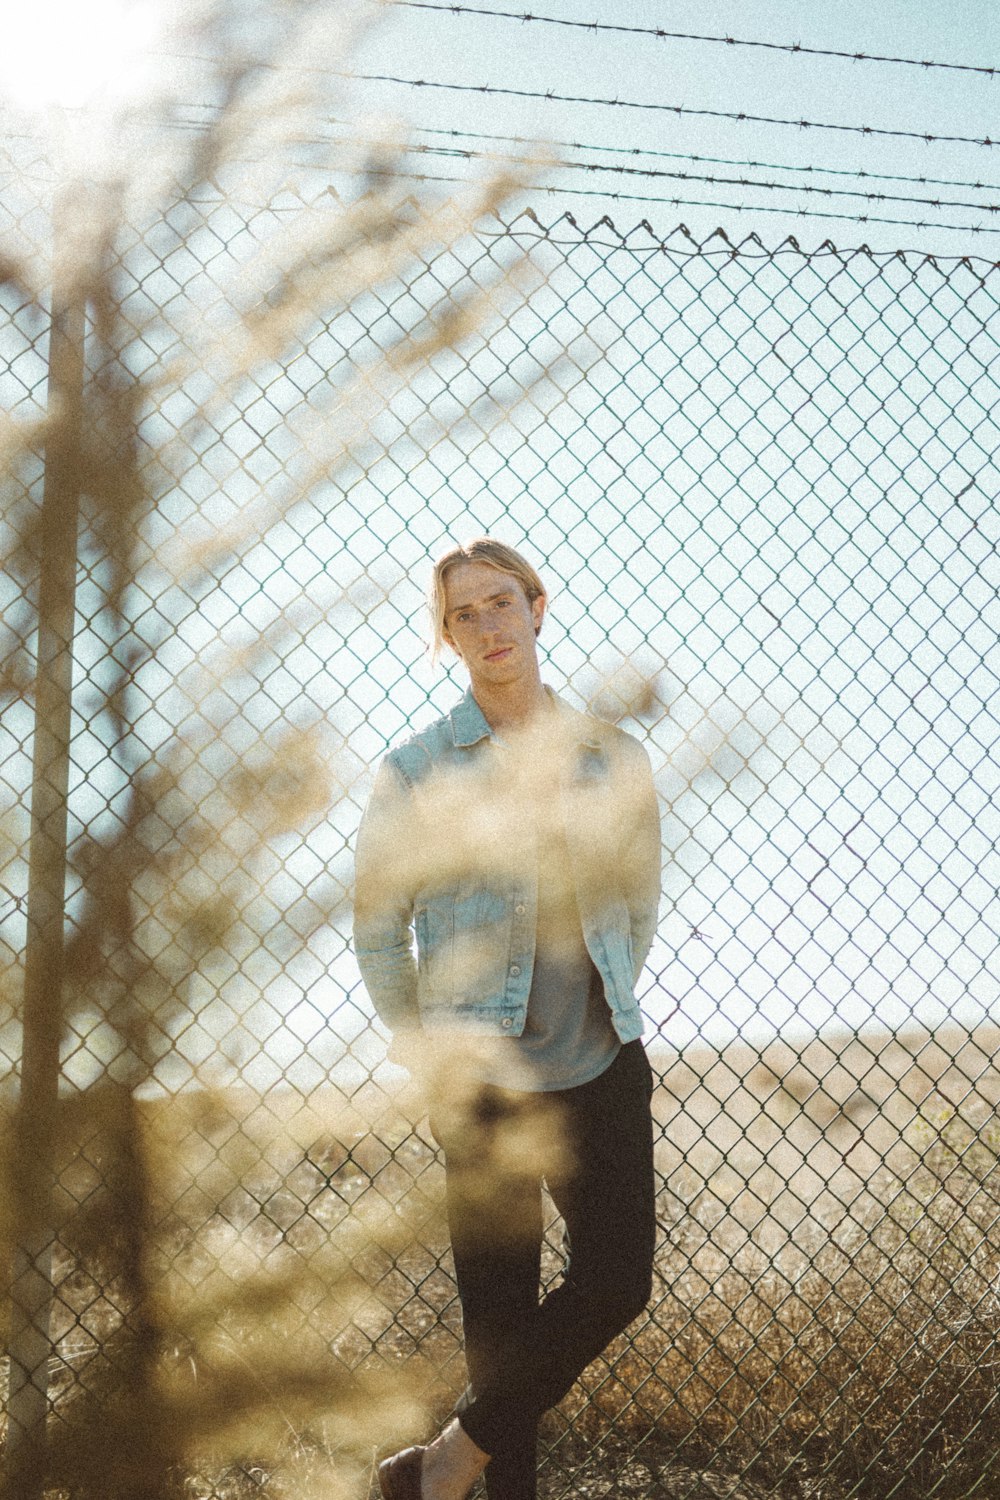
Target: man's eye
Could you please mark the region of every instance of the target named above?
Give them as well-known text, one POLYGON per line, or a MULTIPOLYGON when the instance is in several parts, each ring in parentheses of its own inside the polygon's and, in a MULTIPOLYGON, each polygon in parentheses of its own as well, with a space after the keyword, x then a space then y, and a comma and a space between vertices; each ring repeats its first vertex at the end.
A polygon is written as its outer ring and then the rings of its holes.
POLYGON ((505 599, 500 599, 496 601, 498 608, 504 608, 509 607, 509 600, 505 599))

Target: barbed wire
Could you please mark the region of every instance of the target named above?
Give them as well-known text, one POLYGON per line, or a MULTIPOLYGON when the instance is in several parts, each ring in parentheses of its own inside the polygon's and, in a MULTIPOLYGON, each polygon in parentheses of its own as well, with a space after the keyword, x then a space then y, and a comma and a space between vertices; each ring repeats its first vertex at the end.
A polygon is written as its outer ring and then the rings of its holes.
MULTIPOLYGON (((699 182, 710 185, 750 187, 769 190, 817 194, 829 197, 862 198, 870 202, 909 203, 936 208, 966 208, 993 214, 1000 212, 1000 203, 981 203, 959 200, 926 198, 910 195, 765 181, 744 177, 734 178, 653 168, 634 167, 596 162, 580 162, 540 159, 502 153, 478 151, 462 146, 448 147, 412 143, 404 147, 405 151, 420 154, 459 157, 467 160, 510 164, 521 163, 569 171, 604 172, 627 176, 699 182)), ((380 142, 351 137, 355 144, 377 146, 380 142)))
MULTIPOLYGON (((812 129, 881 137, 918 140, 925 143, 964 144, 991 148, 1000 144, 1000 138, 940 134, 933 132, 757 115, 744 111, 724 111, 680 105, 576 95, 561 95, 552 90, 526 90, 496 85, 446 82, 438 80, 405 78, 400 75, 359 72, 333 68, 323 63, 307 64, 297 63, 292 71, 358 82, 383 82, 407 87, 532 99, 558 103, 576 103, 635 110, 648 110, 683 116, 717 118, 739 123, 766 123, 804 130, 812 129)), ((900 179, 994 190, 996 186, 919 177, 900 179)), ((175 51, 163 54, 179 61, 212 61, 201 54, 175 51)), ((277 65, 265 64, 266 70, 275 70, 277 65)), ((824 170, 819 168, 804 168, 799 170, 824 170)), ((407 0, 390 0, 402 4, 407 0)))
MULTIPOLYGON (((787 183, 603 163, 529 157, 476 150, 465 146, 445 147, 405 141, 392 148, 416 155, 438 156, 490 163, 534 165, 553 170, 581 171, 723 186, 738 186, 764 190, 842 198, 861 198, 870 203, 911 203, 936 209, 965 208, 991 215, 1000 213, 1000 203, 983 203, 854 189, 839 189, 807 184, 787 183)), ((519 137, 444 129, 424 128, 420 134, 467 140, 497 141, 537 148, 539 142, 519 137)), ((692 200, 621 194, 611 189, 587 190, 568 186, 557 189, 561 192, 645 202, 687 203, 692 200)), ((676 154, 628 148, 601 147, 564 142, 554 143, 573 150, 608 150, 626 154, 668 158, 676 154)), ((711 162, 777 170, 813 170, 749 162, 728 163, 725 159, 686 157, 682 160, 711 162)), ((387 143, 375 136, 360 137, 352 132, 351 145, 378 149, 387 143)), ((934 227, 930 222, 874 218, 869 215, 855 221, 893 223, 915 227, 934 227)), ((414 180, 460 183, 467 179, 414 173, 414 180)), ((989 232, 990 226, 958 226, 941 224, 935 227, 967 230, 974 233, 989 232)), ((176 123, 191 129, 201 128, 204 121, 178 116, 176 123)), ((766 210, 801 215, 804 209, 776 207, 766 210)), ((346 127, 350 122, 330 116, 327 124, 346 127)), ((184 108, 210 111, 213 106, 188 103, 184 108)), ((844 174, 839 175, 876 176, 880 174, 844 174)), ((545 187, 541 191, 556 191, 555 187, 545 187)), ((908 182, 922 179, 901 178, 908 182)))
POLYGON ((592 32, 607 32, 647 36, 663 40, 681 40, 769 50, 787 53, 845 60, 853 62, 869 62, 910 66, 925 70, 938 69, 979 74, 992 78, 1000 75, 1000 67, 954 63, 889 55, 813 47, 799 43, 781 43, 723 35, 671 31, 663 28, 565 18, 531 12, 521 12, 459 4, 439 3, 435 0, 390 0, 397 7, 464 15, 474 15, 512 20, 522 23, 536 22, 592 32))
POLYGON ((827 130, 864 135, 918 140, 928 143, 966 144, 990 148, 1000 143, 988 136, 982 138, 897 129, 755 115, 744 111, 725 111, 654 102, 645 102, 557 93, 553 90, 526 90, 503 86, 467 84, 426 79, 406 78, 398 75, 345 71, 338 75, 352 81, 388 83, 418 89, 425 88, 464 93, 477 93, 486 96, 504 96, 560 103, 575 103, 634 110, 646 110, 683 116, 724 119, 740 123, 763 123, 805 129, 827 130))
MULTIPOLYGON (((737 212, 783 214, 790 218, 813 218, 837 220, 861 225, 874 224, 940 230, 971 234, 1000 233, 1000 225, 992 226, 944 223, 894 218, 870 214, 858 215, 780 206, 721 202, 717 200, 703 200, 679 196, 646 195, 606 190, 536 184, 522 191, 547 195, 569 195, 604 199, 615 202, 636 202, 668 205, 675 207, 699 207, 724 209, 737 212)), ((461 177, 384 168, 373 166, 368 169, 369 176, 418 182, 461 185, 468 180, 461 177)))
MULTIPOLYGON (((588 189, 570 185, 535 185, 530 190, 550 196, 563 195, 606 199, 610 201, 717 208, 740 212, 783 214, 796 218, 820 218, 859 224, 875 224, 973 234, 1000 232, 1000 225, 945 224, 939 221, 896 218, 873 214, 855 214, 770 204, 739 204, 671 195, 626 193, 610 188, 588 189)), ((1000 213, 1000 204, 978 204, 886 194, 827 189, 805 184, 764 183, 747 178, 731 179, 699 174, 610 166, 600 163, 569 163, 542 159, 538 164, 550 167, 609 172, 722 186, 732 186, 843 197, 862 197, 871 202, 912 202, 937 208, 964 207, 992 214, 1000 213)), ((466 177, 401 170, 369 162, 364 169, 365 176, 447 185, 465 185, 470 180, 466 177)), ((416 143, 402 144, 403 152, 497 162, 524 161, 523 157, 504 156, 457 147, 453 150, 416 143)), ((427 129, 421 133, 477 139, 495 139, 521 142, 520 138, 454 131, 427 129)), ((204 121, 176 116, 175 123, 182 128, 196 130, 204 128, 204 121)), ((384 140, 351 136, 351 144, 374 147, 385 146, 384 140)), ((185 108, 212 111, 212 105, 188 104, 185 108)), ((348 124, 331 116, 329 124, 348 124)))
MULTIPOLYGON (((881 173, 862 168, 838 168, 807 164, 765 162, 752 159, 718 157, 693 153, 673 152, 638 146, 613 146, 602 143, 573 141, 469 130, 452 127, 413 126, 417 135, 462 140, 495 142, 536 150, 540 147, 571 151, 606 153, 637 158, 668 160, 760 170, 789 172, 916 185, 923 187, 941 186, 1000 193, 1000 183, 916 175, 881 173)), ((213 104, 185 101, 180 108, 211 113, 218 107, 213 104)), ((331 115, 324 122, 331 126, 354 129, 355 121, 331 115)), ((993 211, 996 205, 952 203, 947 206, 965 206, 993 211)), ((803 185, 792 184, 791 191, 818 191, 803 185)), ((383 142, 371 137, 364 144, 379 145, 383 142)), ((616 170, 595 162, 595 170, 616 170)), ((184 126, 199 126, 204 122, 188 120, 184 126)), ((912 199, 933 204, 936 200, 912 199)), ((568 162, 555 165, 577 166, 568 162)))
MULTIPOLYGON (((544 144, 553 148, 578 151, 601 151, 613 154, 685 161, 775 171, 799 172, 814 175, 827 175, 928 186, 958 187, 978 191, 1000 192, 1000 183, 973 182, 966 179, 941 179, 927 176, 881 173, 859 168, 837 168, 806 164, 775 163, 665 151, 642 147, 622 147, 596 143, 573 142, 546 138, 544 144)), ((417 134, 433 136, 438 135, 461 139, 497 141, 512 145, 538 147, 538 138, 471 131, 452 128, 417 127, 417 134)), ((330 123, 346 124, 350 122, 337 120, 330 123)))

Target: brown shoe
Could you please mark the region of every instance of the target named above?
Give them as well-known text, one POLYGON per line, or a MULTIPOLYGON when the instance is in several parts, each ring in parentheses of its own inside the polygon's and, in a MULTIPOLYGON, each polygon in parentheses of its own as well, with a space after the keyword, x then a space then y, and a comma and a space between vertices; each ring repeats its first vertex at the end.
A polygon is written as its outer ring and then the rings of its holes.
POLYGON ((412 1446, 381 1462, 377 1471, 382 1500, 422 1500, 421 1474, 424 1446, 412 1446))

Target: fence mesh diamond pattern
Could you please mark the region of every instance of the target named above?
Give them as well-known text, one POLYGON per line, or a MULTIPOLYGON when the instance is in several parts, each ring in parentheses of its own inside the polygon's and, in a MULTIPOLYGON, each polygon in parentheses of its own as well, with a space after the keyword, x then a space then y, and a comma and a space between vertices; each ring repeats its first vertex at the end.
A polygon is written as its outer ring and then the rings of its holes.
MULTIPOLYGON (((998 858, 997 269, 985 263, 687 238, 525 216, 469 234, 396 282, 371 286, 191 431, 201 373, 192 365, 145 414, 139 431, 158 500, 142 524, 143 563, 115 613, 105 538, 89 511, 81 524, 70 781, 69 943, 84 924, 94 853, 131 832, 130 888, 147 968, 179 979, 170 1005, 151 999, 144 1100, 170 1103, 181 1163, 158 1213, 173 1235, 174 1271, 197 1285, 208 1243, 218 1264, 252 1240, 262 1257, 337 1240, 365 1203, 428 1202, 417 1242, 369 1262, 370 1291, 335 1335, 338 1357, 354 1371, 413 1355, 454 1391, 463 1379, 456 1295, 433 1204, 439 1172, 425 1124, 408 1116, 349 949, 351 847, 373 767, 386 746, 450 705, 460 674, 426 662, 421 613, 429 560, 452 539, 490 532, 527 551, 552 589, 541 645, 549 683, 642 738, 651 753, 664 818, 662 922, 640 989, 654 1069, 662 1232, 655 1297, 646 1318, 607 1352, 545 1428, 544 1492, 569 1495, 590 1463, 597 1493, 708 1495, 706 1473, 742 1475, 747 1495, 945 1495, 995 1492, 1000 1251, 997 1103, 998 858), (328 397, 424 320, 455 285, 492 287, 515 260, 536 274, 482 325, 378 399, 351 456, 287 508, 260 499, 308 469, 318 427, 337 419, 328 397), (229 527, 238 535, 223 564, 187 565, 229 527), (209 1090, 231 1100, 213 1130, 192 1102, 209 1090), (357 1111, 354 1131, 324 1127, 329 1100, 357 1111), (298 1122, 276 1149, 272 1123, 298 1122)), ((223 318, 246 263, 283 208, 243 214, 205 196, 194 229, 135 239, 116 270, 129 335, 118 368, 150 383, 185 359, 184 326, 223 318), (152 312, 170 307, 174 341, 150 335, 152 312)), ((8 672, 0 743, 2 948, 14 993, 24 950, 32 738, 33 574, 30 559, 3 582, 8 672)), ((98 1364, 120 1308, 67 1240, 56 1245, 49 1399, 57 1416, 98 1364)), ((60 1073, 67 1100, 108 1078, 132 1079, 129 1044, 103 990, 84 985, 69 1012, 60 1073)), ((44 412, 48 329, 35 310, 4 297, 2 393, 17 420, 44 412)), ((96 1189, 103 1159, 80 1137, 59 1167, 59 1224, 96 1189)), ((22 466, 5 523, 8 542, 41 502, 41 464, 22 466)), ((11 1085, 19 1073, 21 1026, 12 1000, 0 1036, 11 1085)), ((301 1306, 301 1338, 315 1334, 314 1308, 301 1306)))

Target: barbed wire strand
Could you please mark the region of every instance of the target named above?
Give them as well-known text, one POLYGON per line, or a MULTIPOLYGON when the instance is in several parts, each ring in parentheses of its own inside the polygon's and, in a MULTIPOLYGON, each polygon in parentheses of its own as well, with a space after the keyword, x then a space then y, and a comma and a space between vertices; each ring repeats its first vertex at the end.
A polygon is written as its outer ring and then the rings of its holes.
POLYGON ((1000 76, 1000 68, 987 65, 975 65, 844 50, 819 48, 797 43, 782 43, 723 35, 671 31, 662 28, 566 18, 530 12, 520 12, 459 4, 437 3, 433 0, 390 0, 399 8, 506 19, 523 23, 535 22, 596 33, 603 32, 648 36, 660 40, 679 40, 776 51, 791 54, 863 62, 909 66, 927 70, 938 69, 978 74, 991 78, 1000 76))
MULTIPOLYGON (((683 161, 761 170, 793 172, 811 175, 829 175, 930 187, 937 186, 963 188, 974 191, 1000 193, 1000 183, 954 179, 943 179, 930 176, 882 173, 860 168, 837 168, 806 164, 764 162, 751 159, 716 157, 691 153, 673 152, 638 146, 621 147, 603 144, 465 130, 451 127, 424 127, 412 127, 420 135, 445 137, 458 140, 490 141, 536 149, 540 146, 573 151, 601 152, 632 157, 683 161)), ((213 113, 218 106, 186 100, 179 108, 213 113)), ((354 120, 331 115, 326 117, 325 124, 353 129, 354 120)), ((976 204, 969 207, 988 206, 976 204)))
MULTIPOLYGON (((553 162, 544 158, 539 164, 550 168, 608 172, 652 178, 699 182, 708 185, 731 186, 842 197, 861 197, 870 202, 911 202, 939 209, 961 207, 993 214, 1000 212, 1000 204, 983 204, 817 187, 806 184, 785 184, 716 177, 711 175, 614 166, 596 163, 553 162)), ((535 191, 590 197, 604 197, 617 202, 665 203, 674 206, 717 207, 742 211, 785 213, 794 217, 815 217, 837 219, 860 224, 874 223, 926 229, 931 228, 976 234, 994 232, 994 225, 956 225, 870 215, 849 215, 776 205, 739 205, 679 197, 625 193, 612 189, 587 189, 571 186, 539 185, 535 191)), ((417 154, 457 156, 467 160, 522 162, 523 158, 478 152, 462 147, 453 150, 405 142, 402 149, 417 154)), ((462 185, 468 178, 416 172, 400 172, 369 165, 368 175, 398 177, 420 182, 462 185)), ((375 138, 361 139, 351 136, 352 143, 375 147, 385 144, 375 138)), ((426 131, 430 134, 457 135, 469 138, 483 138, 472 132, 426 131)), ((203 128, 203 122, 178 118, 177 123, 189 129, 203 128)), ((517 137, 489 136, 485 138, 518 141, 517 137)), ((213 106, 186 106, 190 108, 209 109, 213 106)))
POLYGON ((964 144, 992 148, 1000 143, 988 136, 982 138, 870 126, 864 126, 756 115, 743 111, 724 111, 655 102, 645 102, 580 95, 559 94, 552 90, 528 90, 492 85, 477 85, 344 70, 338 75, 352 81, 388 83, 416 89, 428 88, 454 92, 543 100, 548 102, 584 104, 633 110, 647 110, 681 116, 717 118, 742 123, 761 123, 805 129, 825 130, 863 135, 918 140, 928 143, 964 144))
MULTIPOLYGON (((665 159, 775 171, 799 172, 812 175, 830 175, 925 186, 939 186, 963 188, 976 191, 1000 192, 1000 183, 897 174, 881 173, 859 168, 837 168, 806 164, 777 163, 699 155, 691 153, 672 152, 640 147, 625 147, 547 139, 544 144, 553 148, 578 151, 601 151, 619 155, 665 159)), ((538 138, 470 131, 451 128, 417 127, 417 134, 462 139, 496 141, 519 146, 538 147, 538 138)), ((333 123, 346 125, 351 122, 338 120, 333 123)))
MULTIPOLYGON (((993 214, 1000 213, 1000 203, 983 203, 946 199, 934 199, 909 195, 757 180, 744 177, 725 177, 655 168, 645 168, 592 162, 540 159, 516 155, 477 151, 464 147, 446 147, 413 143, 403 147, 404 151, 418 154, 457 157, 471 161, 492 162, 506 164, 520 163, 556 170, 603 172, 625 176, 698 182, 711 185, 748 187, 842 198, 862 198, 869 202, 915 204, 936 209, 961 208, 993 214)), ((378 140, 352 137, 353 144, 379 146, 378 140)))
MULTIPOLYGON (((676 207, 689 206, 724 209, 739 212, 784 214, 789 217, 831 219, 863 225, 876 224, 951 231, 971 234, 1000 233, 1000 226, 937 223, 872 215, 854 215, 801 208, 789 208, 776 205, 754 205, 743 203, 730 203, 677 196, 643 195, 606 190, 534 185, 521 191, 547 195, 570 195, 601 198, 616 202, 635 202, 665 204, 676 207)), ((440 174, 408 172, 372 167, 367 175, 425 183, 462 184, 468 179, 440 174)))
MULTIPOLYGON (((727 210, 732 212, 782 214, 789 218, 831 220, 860 225, 875 224, 973 234, 1000 232, 1000 226, 940 223, 875 215, 853 215, 831 211, 740 203, 731 203, 687 197, 628 193, 568 186, 546 185, 525 189, 547 196, 572 196, 601 199, 612 203, 638 203, 727 210)), ((437 174, 397 171, 370 166, 367 175, 409 182, 461 186, 467 183, 467 178, 437 174)), ((186 131, 199 131, 205 129, 205 122, 176 116, 174 122, 176 128, 186 131)), ((271 205, 271 213, 298 212, 295 208, 284 209, 271 205)), ((933 259, 933 252, 914 247, 914 252, 933 259)), ((987 258, 984 262, 992 268, 1000 268, 1000 261, 987 258)), ((605 215, 606 222, 619 234, 613 222, 605 215)), ((655 233, 646 220, 642 225, 655 233)), ((213 106, 197 105, 198 109, 209 109, 213 106)), ((897 249, 886 254, 902 253, 897 249)))

